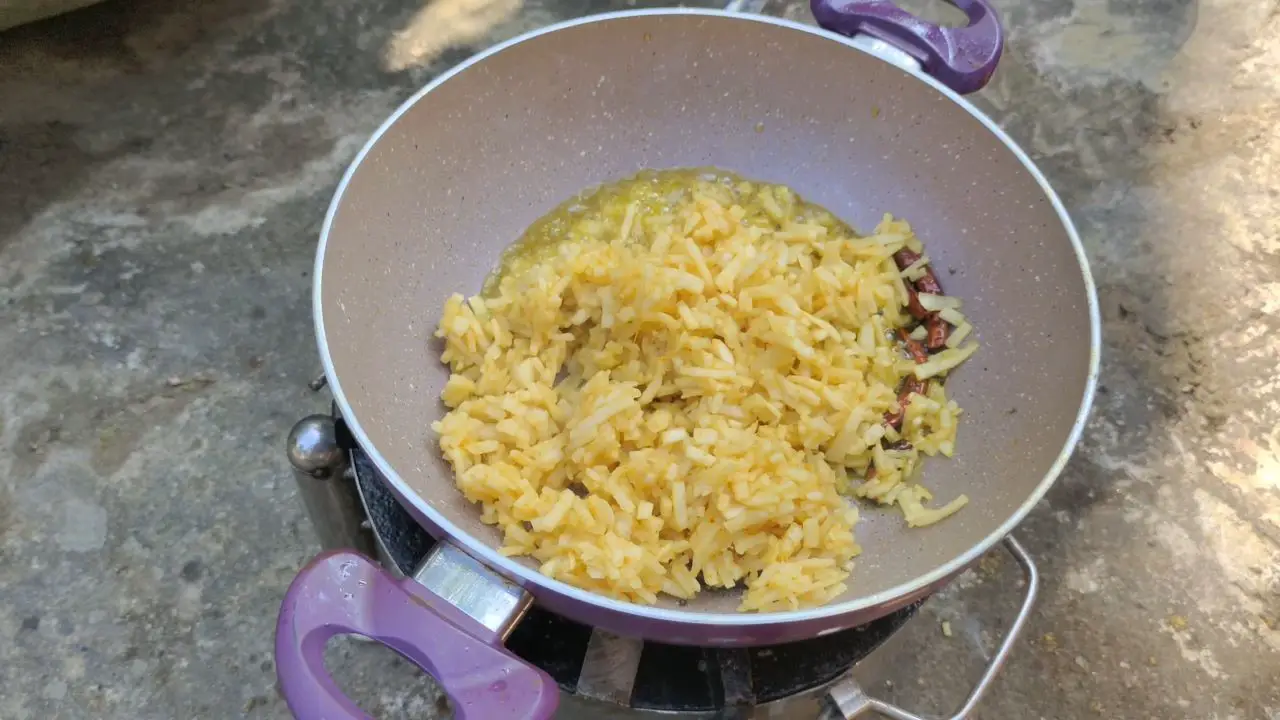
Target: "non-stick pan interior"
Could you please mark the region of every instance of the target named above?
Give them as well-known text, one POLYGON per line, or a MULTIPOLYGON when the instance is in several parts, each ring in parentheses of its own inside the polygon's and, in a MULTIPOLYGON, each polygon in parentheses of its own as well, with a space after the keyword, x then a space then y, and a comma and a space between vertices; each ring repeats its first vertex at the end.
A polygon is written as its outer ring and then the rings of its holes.
MULTIPOLYGON (((743 17, 667 14, 622 17, 581 24, 522 41, 467 67, 423 96, 384 132, 350 176, 332 217, 319 278, 321 322, 335 376, 353 417, 391 468, 430 508, 492 547, 499 536, 458 493, 428 427, 444 410, 437 397, 447 377, 432 336, 444 299, 453 292, 475 293, 503 249, 535 219, 580 190, 648 168, 715 166, 755 178, 789 185, 861 229, 870 229, 886 211, 910 220, 925 243, 948 293, 962 297, 983 349, 949 381, 950 392, 965 410, 956 458, 929 462, 922 478, 942 503, 963 492, 973 501, 958 515, 934 527, 909 531, 896 513, 867 510, 856 531, 864 547, 843 601, 883 592, 937 569, 984 540, 1034 497, 1070 436, 1087 382, 1091 353, 1088 291, 1068 230, 1034 175, 986 125, 934 87, 883 61, 817 33, 743 17)), ((738 601, 730 593, 707 594, 684 609, 694 612, 732 612, 738 601)))

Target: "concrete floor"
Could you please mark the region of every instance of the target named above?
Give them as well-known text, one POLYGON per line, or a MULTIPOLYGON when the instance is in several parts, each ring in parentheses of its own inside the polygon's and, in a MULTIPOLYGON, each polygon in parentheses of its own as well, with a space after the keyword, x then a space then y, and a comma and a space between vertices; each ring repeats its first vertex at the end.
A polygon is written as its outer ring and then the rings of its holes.
MULTIPOLYGON (((592 0, 436 0, 398 40, 419 9, 411 0, 204 0, 199 3, 113 0, 85 11, 0 35, 0 636, 0 718, 286 717, 271 662, 271 636, 278 598, 315 547, 288 474, 282 439, 295 419, 326 404, 305 387, 319 370, 310 327, 309 272, 321 216, 339 175, 370 130, 413 89, 478 47, 555 20, 615 6, 592 0)), ((1020 141, 1054 182, 1080 226, 1100 287, 1107 345, 1097 411, 1073 464, 1019 534, 1040 560, 1046 585, 1034 621, 976 716, 987 720, 1090 717, 1278 720, 1280 713, 1280 310, 1280 4, 1267 0, 1004 0, 1009 49, 994 82, 976 101, 1020 141)), ((923 710, 947 711, 957 703, 1016 600, 1011 564, 994 559, 926 606, 920 618, 857 671, 874 691, 923 710)), ((437 717, 440 698, 433 686, 381 649, 346 644, 331 653, 344 685, 378 717, 437 717)), ((799 18, 801 4, 775 9, 799 18)))

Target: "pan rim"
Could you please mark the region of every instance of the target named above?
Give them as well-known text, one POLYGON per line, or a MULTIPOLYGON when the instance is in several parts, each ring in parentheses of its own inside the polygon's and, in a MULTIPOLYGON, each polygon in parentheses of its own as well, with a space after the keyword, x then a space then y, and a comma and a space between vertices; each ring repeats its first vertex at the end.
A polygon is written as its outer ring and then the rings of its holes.
POLYGON ((1080 439, 1094 403, 1101 353, 1101 321, 1097 293, 1085 250, 1070 215, 1045 176, 1023 150, 1001 127, 961 96, 922 71, 889 64, 925 82, 975 118, 1009 150, 1037 182, 1063 223, 1079 266, 1085 288, 1090 324, 1089 367, 1079 409, 1065 444, 1047 472, 1022 504, 998 527, 962 554, 922 575, 878 593, 839 603, 792 611, 749 613, 704 613, 635 604, 607 597, 554 579, 505 557, 462 529, 421 499, 421 495, 408 486, 370 439, 349 402, 336 374, 325 331, 322 297, 324 259, 332 226, 348 185, 363 161, 386 132, 423 97, 461 72, 513 46, 539 36, 587 24, 645 16, 684 16, 727 19, 776 25, 837 42, 881 62, 890 62, 854 44, 851 39, 820 28, 777 17, 712 9, 688 8, 658 8, 611 12, 571 19, 530 31, 487 48, 446 71, 409 97, 377 128, 348 166, 331 199, 321 230, 313 272, 313 309, 314 329, 325 376, 341 414, 357 441, 394 489, 452 541, 496 573, 518 582, 524 589, 537 588, 601 609, 653 621, 708 627, 758 627, 833 619, 907 598, 962 571, 1010 533, 1042 499, 1064 469, 1080 439))

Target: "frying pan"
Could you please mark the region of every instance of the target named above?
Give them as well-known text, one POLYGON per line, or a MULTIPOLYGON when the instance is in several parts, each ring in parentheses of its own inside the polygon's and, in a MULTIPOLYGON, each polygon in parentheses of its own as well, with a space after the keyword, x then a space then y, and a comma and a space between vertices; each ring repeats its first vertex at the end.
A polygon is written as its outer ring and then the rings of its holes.
POLYGON ((322 555, 301 571, 285 596, 275 642, 282 689, 294 713, 303 719, 365 717, 323 670, 323 644, 340 631, 366 635, 399 651, 440 680, 463 718, 550 717, 558 695, 553 680, 502 649, 501 640, 531 601, 568 618, 623 635, 701 646, 763 645, 811 638, 866 623, 933 592, 1008 534, 1046 492, 1075 446, 1091 403, 1098 365, 1099 315, 1084 252, 1066 211, 1039 170, 993 122, 959 96, 983 87, 1000 57, 1003 32, 986 0, 953 0, 971 20, 963 29, 927 24, 885 1, 813 0, 812 10, 825 31, 777 19, 729 12, 677 9, 609 14, 563 23, 508 41, 459 65, 413 96, 374 134, 348 170, 329 208, 318 252, 313 292, 316 332, 328 380, 344 418, 402 503, 440 542, 413 579, 393 580, 367 559, 350 552, 322 555), (856 531, 863 548, 844 595, 824 607, 791 612, 737 614, 738 592, 705 592, 684 606, 669 598, 647 607, 610 599, 545 577, 527 560, 499 556, 499 534, 459 492, 428 428, 445 410, 437 398, 449 374, 431 337, 445 299, 453 292, 475 293, 505 247, 538 217, 582 190, 645 168, 712 166, 790 187, 864 230, 889 211, 912 222, 950 293, 962 297, 983 349, 947 383, 964 412, 955 459, 925 465, 924 480, 942 503, 963 491, 972 501, 961 513, 933 527, 909 530, 896 513, 866 509, 856 531))

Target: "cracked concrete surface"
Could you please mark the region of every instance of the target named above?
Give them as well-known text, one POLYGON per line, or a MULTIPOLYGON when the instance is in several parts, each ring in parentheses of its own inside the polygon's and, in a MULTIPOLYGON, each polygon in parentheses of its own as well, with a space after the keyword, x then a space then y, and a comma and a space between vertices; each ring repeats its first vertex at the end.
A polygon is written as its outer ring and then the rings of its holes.
MULTIPOLYGON (((315 547, 288 474, 281 441, 294 420, 325 405, 305 388, 318 369, 310 327, 308 271, 323 210, 345 164, 385 115, 428 78, 482 46, 556 20, 625 5, 602 0, 435 0, 428 10, 409 0, 163 3, 158 0, 113 1, 0 36, 0 480, 0 718, 285 717, 270 656, 278 597, 315 547)), ((1106 348, 1097 411, 1076 457, 1049 497, 1018 533, 1041 563, 1045 587, 1030 627, 976 715, 981 718, 1167 718, 1274 720, 1280 717, 1280 313, 1280 5, 1268 0, 1005 0, 1008 52, 994 83, 976 99, 1041 164, 1079 224, 1100 288, 1106 348)), ((920 617, 857 671, 873 692, 922 710, 945 711, 957 705, 1016 603, 1013 565, 998 553, 926 606, 920 617)), ((378 717, 436 717, 443 703, 433 685, 383 651, 341 643, 330 654, 345 686, 378 717)), ((776 2, 768 11, 803 18, 803 3, 776 2)))

